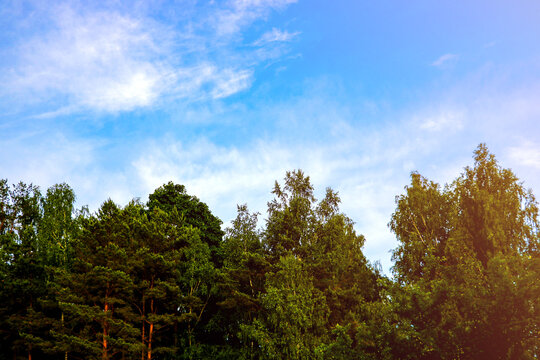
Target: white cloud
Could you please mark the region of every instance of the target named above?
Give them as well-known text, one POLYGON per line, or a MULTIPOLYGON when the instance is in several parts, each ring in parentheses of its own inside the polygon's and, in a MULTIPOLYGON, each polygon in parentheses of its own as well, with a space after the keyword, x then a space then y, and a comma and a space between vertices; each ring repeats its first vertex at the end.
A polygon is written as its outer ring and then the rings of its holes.
MULTIPOLYGON (((330 138, 290 141, 283 137, 279 140, 255 140, 244 143, 241 148, 228 145, 218 145, 206 139, 185 143, 171 138, 157 140, 138 146, 145 149, 132 163, 135 182, 142 184, 141 190, 146 194, 169 180, 185 184, 189 193, 197 196, 208 204, 212 211, 227 223, 235 217, 236 204, 247 203, 251 210, 266 214, 266 202, 272 199, 271 191, 274 180, 281 181, 286 171, 299 168, 312 178, 318 198, 322 197, 326 187, 330 186, 338 191, 343 201, 342 210, 357 223, 358 232, 365 235, 367 239, 365 251, 370 260, 380 260, 387 272, 391 264, 389 250, 395 247, 395 242, 386 225, 394 208, 394 198, 408 181, 411 159, 422 159, 426 151, 417 151, 426 145, 420 140, 408 137, 409 130, 391 127, 368 132, 346 126, 347 110, 339 109, 328 109, 329 102, 312 102, 311 107, 323 117, 331 113, 336 122, 328 125, 324 131, 330 138)), ((276 109, 262 109, 271 117, 275 111, 285 112, 290 120, 303 117, 304 101, 291 108, 276 104, 276 109)), ((291 133, 292 138, 296 137, 295 121, 290 121, 282 131, 291 133)))
POLYGON ((249 88, 253 80, 253 71, 248 69, 220 68, 213 64, 209 63, 203 63, 193 67, 178 69, 175 73, 171 75, 174 79, 174 87, 171 92, 172 96, 179 98, 187 98, 200 100, 209 97, 215 99, 224 98, 249 88))
POLYGON ((1 137, 0 142, 0 147, 11 150, 7 152, 3 152, 0 156, 0 162, 3 168, 9 168, 10 181, 15 182, 19 181, 32 182, 44 186, 50 186, 62 179, 66 181, 73 175, 81 172, 95 160, 95 151, 96 144, 91 141, 83 141, 79 139, 74 141, 61 132, 44 133, 41 129, 34 132, 29 132, 12 137, 1 137))
POLYGON ((238 92, 243 90, 249 87, 251 84, 252 71, 245 70, 239 72, 225 71, 221 74, 220 81, 216 83, 216 85, 212 92, 213 98, 217 99, 227 97, 238 92))
POLYGON ((189 191, 199 196, 217 208, 230 214, 235 208, 234 198, 243 203, 253 197, 253 193, 261 191, 268 193, 273 180, 282 177, 285 170, 292 166, 293 153, 288 149, 278 145, 261 142, 253 144, 250 152, 245 152, 233 147, 220 147, 204 139, 199 139, 193 143, 187 144, 171 140, 165 140, 145 145, 145 152, 133 162, 134 169, 145 189, 149 192, 166 182, 172 180, 187 185, 189 191), (246 197, 243 201, 239 198, 242 194, 246 197))
MULTIPOLYGON (((286 51, 274 52, 246 47, 236 51, 232 45, 239 39, 223 39, 208 28, 207 22, 223 18, 227 14, 236 18, 228 25, 240 28, 268 15, 270 11, 283 8, 292 1, 232 1, 223 6, 209 6, 209 12, 202 15, 192 12, 187 19, 175 19, 167 24, 151 17, 151 12, 109 8, 100 10, 93 7, 84 8, 76 5, 51 5, 50 9, 36 8, 41 18, 47 19, 40 30, 23 35, 14 42, 16 46, 7 50, 11 55, 9 63, 0 68, 0 98, 9 99, 9 103, 19 105, 22 110, 32 106, 46 105, 36 117, 49 117, 90 110, 113 113, 160 105, 162 101, 183 99, 187 101, 219 99, 233 95, 250 87, 253 81, 256 67, 269 59, 281 56, 286 51)), ((273 35, 284 38, 293 34, 277 32, 273 35)))
POLYGON ((510 147, 508 151, 509 152, 508 156, 517 164, 523 166, 527 166, 535 168, 540 170, 540 145, 534 143, 527 141, 517 146, 510 147))
POLYGON ((438 113, 437 111, 435 114, 429 114, 422 117, 420 121, 420 128, 427 131, 434 132, 446 131, 453 132, 461 130, 463 127, 463 122, 464 116, 463 112, 456 111, 454 110, 446 109, 438 113))
POLYGON ((158 60, 162 43, 143 22, 117 13, 97 13, 81 14, 68 7, 58 8, 54 29, 43 35, 39 35, 27 41, 19 47, 19 62, 15 70, 7 80, 10 88, 22 94, 33 93, 38 94, 42 97, 67 96, 73 106, 109 111, 131 110, 135 108, 151 105, 163 90, 162 85, 170 69, 162 67, 158 60))
POLYGON ((287 31, 283 31, 276 28, 273 28, 272 30, 265 33, 254 43, 255 46, 259 46, 274 42, 286 42, 290 41, 300 33, 298 32, 291 33, 287 31))
MULTIPOLYGON (((486 94, 469 84, 455 91, 468 99, 460 102, 448 94, 436 101, 432 99, 411 109, 384 115, 376 104, 367 106, 382 120, 369 127, 361 124, 363 110, 348 102, 337 102, 339 91, 326 80, 307 84, 305 93, 286 102, 260 103, 234 113, 236 123, 225 131, 231 131, 256 118, 260 123, 273 120, 271 133, 250 135, 238 142, 221 137, 209 138, 182 136, 184 140, 179 140, 172 129, 170 135, 146 140, 129 140, 129 149, 111 151, 106 145, 72 139, 68 136, 46 136, 38 134, 28 139, 15 139, 0 144, 11 151, 0 158, 1 167, 10 169, 10 178, 51 183, 65 180, 74 187, 82 205, 88 202, 93 210, 108 197, 124 205, 133 195, 143 198, 164 183, 171 180, 186 185, 188 193, 195 195, 208 204, 211 210, 227 223, 235 217, 236 204, 247 203, 251 210, 266 214, 266 202, 270 200, 274 180, 281 181, 286 170, 301 168, 310 176, 320 199, 327 185, 339 191, 342 201, 342 210, 355 221, 357 231, 366 236, 365 254, 371 261, 380 260, 387 273, 391 265, 390 252, 396 245, 396 240, 386 226, 395 207, 394 199, 409 182, 410 171, 417 170, 425 176, 442 184, 457 177, 464 166, 472 164, 472 152, 479 142, 486 142, 505 167, 517 168, 516 174, 536 190, 540 189, 540 157, 534 129, 539 112, 537 89, 533 87, 499 94, 486 94), (517 128, 529 137, 513 137, 517 128), (462 89, 481 95, 471 96, 462 89), (386 116, 392 116, 392 121, 385 121, 386 116), (455 131, 457 122, 462 131, 455 131), (20 155, 12 160, 12 153, 20 155), (28 142, 34 145, 25 149, 28 142)), ((192 85, 194 90, 213 85, 214 78, 222 76, 219 68, 207 64, 187 73, 201 75, 174 81, 192 85)), ((201 117, 210 118, 230 117, 223 108, 214 109, 203 103, 201 117)), ((199 118, 195 111, 189 117, 199 118)))
POLYGON ((403 193, 403 187, 409 183, 410 171, 417 171, 442 185, 455 179, 466 165, 472 165, 472 152, 480 142, 486 142, 503 167, 518 168, 516 174, 538 193, 540 189, 540 148, 535 138, 540 109, 537 99, 540 92, 538 86, 524 86, 512 91, 492 92, 479 91, 478 85, 467 82, 436 99, 432 99, 399 114, 392 113, 393 122, 378 121, 377 126, 368 128, 358 124, 359 110, 350 104, 333 101, 339 92, 327 81, 309 83, 303 96, 282 103, 266 104, 254 114, 241 114, 245 118, 256 117, 262 120, 279 119, 273 140, 263 140, 259 137, 243 142, 241 146, 217 145, 208 140, 185 143, 171 139, 144 146, 145 151, 133 163, 135 178, 141 179, 147 193, 170 179, 188 185, 188 192, 195 194, 208 203, 211 209, 226 222, 233 219, 237 203, 247 203, 251 209, 265 214, 274 180, 281 181, 286 170, 301 168, 310 176, 320 197, 327 185, 338 191, 342 199, 342 210, 355 221, 357 231, 366 236, 365 254, 371 261, 379 260, 387 273, 391 267, 390 252, 398 244, 387 226, 395 206, 395 196, 403 193), (516 133, 527 134, 527 138, 515 137, 516 133))
POLYGON ((215 25, 217 33, 222 36, 231 35, 240 31, 243 27, 248 25, 258 19, 266 16, 272 10, 278 10, 283 8, 290 4, 294 3, 298 0, 231 0, 228 7, 223 9, 216 15, 217 21, 215 25))
POLYGON ((450 63, 456 61, 459 57, 459 56, 455 54, 448 53, 441 56, 437 59, 431 63, 431 66, 438 67, 442 67, 449 64, 450 63))
MULTIPOLYGON (((38 121, 33 132, 16 131, 16 135, 0 137, 0 147, 9 151, 0 152, 0 163, 2 168, 10 170, 3 173, 0 178, 8 178, 9 183, 16 183, 20 181, 37 185, 44 191, 52 185, 65 182, 74 189, 78 207, 88 205, 91 211, 95 211, 106 199, 110 198, 123 206, 134 197, 140 194, 139 185, 134 183, 133 176, 115 161, 112 167, 103 162, 103 149, 109 147, 110 143, 106 141, 84 139, 72 134, 47 129, 38 121)), ((6 131, 11 135, 13 130, 7 127, 6 131)))

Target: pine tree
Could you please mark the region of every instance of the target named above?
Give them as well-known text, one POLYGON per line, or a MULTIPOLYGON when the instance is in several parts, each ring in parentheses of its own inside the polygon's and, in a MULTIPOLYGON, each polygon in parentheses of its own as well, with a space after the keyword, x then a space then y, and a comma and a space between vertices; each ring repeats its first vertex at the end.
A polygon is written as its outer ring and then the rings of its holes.
POLYGON ((71 357, 90 359, 112 359, 130 357, 141 351, 138 329, 134 325, 138 319, 128 302, 133 298, 134 284, 130 275, 132 271, 130 259, 132 244, 129 234, 129 216, 111 201, 107 201, 102 206, 97 215, 84 219, 82 233, 74 245, 74 259, 72 269, 59 268, 56 275, 59 306, 64 314, 64 323, 62 327, 56 326, 55 337, 55 346, 56 350, 69 351, 71 357))

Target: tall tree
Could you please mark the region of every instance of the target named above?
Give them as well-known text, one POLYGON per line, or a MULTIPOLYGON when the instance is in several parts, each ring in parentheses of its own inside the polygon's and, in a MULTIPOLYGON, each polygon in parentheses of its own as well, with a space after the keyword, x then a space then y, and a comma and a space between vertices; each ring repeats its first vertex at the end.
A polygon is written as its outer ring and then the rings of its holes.
MULTIPOLYGON (((47 292, 38 299, 38 304, 30 310, 26 318, 26 326, 21 331, 29 342, 33 342, 35 346, 48 353, 54 354, 60 350, 55 348, 53 339, 50 335, 50 330, 59 319, 60 321, 59 327, 64 327, 64 314, 60 309, 58 305, 54 274, 59 269, 70 269, 73 252, 72 245, 78 229, 78 223, 74 209, 75 195, 70 186, 64 183, 54 185, 48 189, 45 196, 41 198, 41 216, 37 228, 37 247, 41 264, 45 271, 47 292)), ((64 359, 68 360, 68 351, 64 350, 64 359)), ((82 212, 77 216, 81 218, 82 212)))
POLYGON ((71 352, 70 356, 77 358, 109 360, 126 356, 130 357, 140 351, 139 333, 135 325, 137 317, 129 303, 133 297, 134 285, 130 276, 132 264, 130 260, 132 245, 129 232, 129 211, 124 211, 110 201, 106 201, 102 206, 96 216, 91 216, 84 220, 81 234, 74 246, 75 259, 71 270, 60 268, 56 275, 60 308, 65 315, 65 326, 55 328, 56 348, 71 352))
POLYGON ((302 170, 287 172, 282 186, 276 181, 272 193, 276 196, 268 205, 268 216, 265 234, 265 244, 270 254, 276 262, 280 257, 291 254, 301 258, 306 256, 306 250, 313 238, 313 232, 314 212, 313 205, 316 200, 313 193, 314 188, 310 182, 309 176, 305 176, 302 170))
POLYGON ((279 332, 280 327, 303 334, 306 342, 298 345, 313 352, 309 353, 291 352, 285 348, 285 342, 274 341, 276 349, 270 351, 285 356, 314 357, 317 349, 319 356, 327 356, 325 342, 332 341, 330 334, 338 328, 342 329, 346 327, 353 338, 357 353, 367 353, 373 350, 368 347, 361 346, 372 339, 358 338, 359 328, 367 320, 368 304, 379 300, 378 273, 368 262, 362 252, 364 237, 356 234, 352 220, 339 211, 339 194, 328 188, 324 198, 318 203, 314 196, 314 189, 308 177, 301 170, 286 173, 283 187, 276 182, 273 192, 275 197, 268 205, 268 214, 267 226, 264 233, 268 259, 273 266, 267 275, 265 293, 261 296, 265 317, 261 322, 266 323, 269 337, 265 341, 287 338, 291 336, 279 332), (294 323, 278 322, 279 315, 275 313, 278 309, 292 311, 288 316, 292 320, 301 316, 310 316, 313 320, 312 324, 298 322, 294 323), (292 304, 296 307, 288 309, 281 301, 292 304), (289 293, 293 289, 292 297, 288 301, 289 293), (298 280, 298 284, 291 283, 292 279, 298 280), (312 313, 313 309, 317 309, 317 314, 312 313))
POLYGON ((245 330, 258 318, 261 308, 259 297, 264 290, 265 276, 269 265, 264 253, 261 231, 257 227, 259 213, 250 213, 246 205, 241 205, 237 207, 238 213, 236 218, 232 222, 231 227, 227 228, 223 244, 224 268, 219 282, 221 300, 218 304, 221 308, 213 320, 217 322, 216 326, 222 327, 225 349, 221 351, 229 357, 252 359, 259 356, 260 348, 245 330))
POLYGON ((537 356, 539 345, 537 334, 540 322, 539 312, 540 286, 532 279, 540 277, 538 237, 538 206, 531 192, 525 190, 512 171, 500 167, 483 143, 475 152, 475 167, 467 167, 460 177, 444 189, 416 174, 412 174, 412 185, 406 188, 406 194, 397 198, 397 208, 389 225, 401 243, 394 253, 396 277, 408 294, 410 311, 400 314, 410 318, 426 349, 425 356, 429 358, 438 357, 446 359, 463 358, 490 358, 494 359, 525 358, 537 356))
POLYGON ((158 188, 153 193, 149 195, 149 200, 147 204, 149 211, 153 211, 155 208, 159 208, 167 213, 171 213, 175 207, 184 220, 187 224, 199 229, 200 233, 201 239, 208 244, 212 253, 212 257, 214 262, 219 265, 221 260, 220 247, 224 233, 221 228, 222 221, 212 214, 207 205, 196 197, 192 195, 187 194, 185 186, 170 182, 158 188))
POLYGON ((195 356, 199 344, 201 323, 206 321, 207 308, 215 288, 216 274, 208 244, 201 239, 201 230, 188 224, 185 216, 175 207, 169 208, 169 213, 156 206, 151 210, 134 201, 122 209, 108 200, 102 206, 96 215, 81 219, 82 228, 74 243, 74 260, 71 268, 58 268, 55 277, 60 307, 65 314, 65 326, 53 325, 54 342, 50 351, 70 351, 70 357, 111 359, 139 357, 143 359, 162 358, 177 356, 195 356))
POLYGON ((291 255, 281 257, 273 272, 267 275, 265 293, 260 297, 264 315, 254 320, 253 325, 246 327, 251 337, 256 340, 262 351, 262 357, 270 359, 310 359, 318 356, 320 346, 326 339, 326 328, 328 309, 324 296, 313 284, 313 278, 306 269, 302 260, 291 255))
POLYGON ((34 344, 26 339, 23 332, 26 327, 27 313, 37 306, 37 300, 46 292, 44 270, 39 257, 37 242, 37 230, 41 217, 41 210, 40 206, 41 194, 38 187, 31 184, 27 185, 21 182, 10 189, 5 180, 0 183, 0 194, 2 203, 0 211, 0 234, 3 257, 6 262, 3 267, 5 272, 2 281, 2 303, 0 310, 0 319, 3 339, 2 343, 6 354, 13 354, 13 357, 21 356, 30 359, 34 351, 34 344))
POLYGON ((49 188, 41 201, 42 211, 42 215, 38 227, 38 243, 41 255, 47 265, 62 266, 64 267, 69 266, 69 262, 71 258, 71 243, 77 229, 77 224, 73 216, 75 213, 74 205, 75 201, 75 196, 74 192, 69 185, 64 183, 55 185, 49 188))

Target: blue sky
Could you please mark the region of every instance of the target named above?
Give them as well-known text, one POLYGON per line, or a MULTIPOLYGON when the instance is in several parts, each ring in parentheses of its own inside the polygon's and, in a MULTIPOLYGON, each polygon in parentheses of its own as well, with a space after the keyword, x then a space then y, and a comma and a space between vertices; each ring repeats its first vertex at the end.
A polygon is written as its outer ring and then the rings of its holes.
POLYGON ((170 180, 187 185, 188 192, 201 198, 226 224, 235 216, 236 204, 244 203, 264 215, 274 181, 282 179, 286 170, 301 168, 310 176, 320 197, 328 185, 341 193, 343 211, 355 221, 357 230, 367 237, 365 252, 371 261, 380 261, 387 272, 391 264, 389 251, 397 245, 387 226, 394 207, 394 199, 408 183, 411 170, 443 183, 453 180, 472 159, 472 151, 484 141, 504 167, 510 167, 536 194, 540 188, 540 7, 539 1, 326 1, 308 0, 150 1, 4 1, 0 2, 0 176, 13 183, 21 180, 45 187, 65 181, 75 189, 79 205, 88 204, 93 211, 108 197, 123 205, 133 197, 144 199, 155 188, 170 180))

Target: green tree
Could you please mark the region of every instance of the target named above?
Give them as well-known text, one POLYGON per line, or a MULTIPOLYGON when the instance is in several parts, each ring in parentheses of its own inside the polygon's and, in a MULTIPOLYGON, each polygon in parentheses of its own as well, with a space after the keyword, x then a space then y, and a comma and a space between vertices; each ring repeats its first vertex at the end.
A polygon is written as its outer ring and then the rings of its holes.
POLYGON ((215 272, 210 257, 209 245, 201 240, 200 230, 186 223, 185 217, 174 206, 168 213, 157 207, 151 211, 135 201, 122 208, 107 200, 97 214, 82 219, 80 232, 73 243, 74 260, 71 268, 56 267, 55 280, 58 301, 66 319, 61 323, 57 321, 52 325, 53 338, 48 353, 69 352, 70 358, 101 359, 133 358, 139 355, 142 359, 163 358, 185 353, 188 358, 197 344, 196 333, 214 288, 215 272))
POLYGON ((107 201, 101 207, 97 215, 83 219, 81 233, 74 245, 74 261, 71 269, 58 268, 55 278, 58 288, 58 299, 60 307, 65 316, 65 324, 57 325, 53 331, 55 338, 55 349, 69 352, 71 357, 89 359, 113 359, 126 356, 130 357, 140 351, 139 333, 135 323, 139 321, 129 302, 133 298, 134 286, 131 276, 132 266, 130 259, 132 244, 129 234, 129 211, 124 211, 111 201, 107 201))
POLYGON ((28 313, 38 306, 38 299, 46 293, 44 268, 39 256, 37 241, 37 229, 42 215, 40 205, 42 196, 37 186, 25 184, 21 182, 10 189, 6 180, 1 180, 0 185, 0 252, 2 256, 2 286, 0 292, 0 324, 1 348, 4 354, 11 354, 15 358, 22 357, 31 358, 32 354, 36 352, 34 343, 26 330, 30 328, 28 313))
POLYGON ((181 315, 182 321, 177 326, 181 344, 186 350, 184 356, 191 357, 197 357, 208 356, 208 347, 223 343, 223 329, 215 326, 214 316, 220 311, 217 303, 220 299, 216 296, 218 276, 223 265, 222 242, 224 233, 221 229, 221 220, 212 214, 205 203, 201 202, 197 197, 187 194, 185 186, 170 182, 155 190, 149 197, 147 205, 149 214, 159 208, 167 214, 176 214, 183 221, 183 226, 190 227, 197 231, 199 242, 193 243, 184 250, 184 260, 180 263, 180 268, 183 275, 179 279, 182 290, 182 298, 188 303, 180 308, 187 312, 181 315))
POLYGON ((302 261, 292 255, 281 257, 274 271, 267 275, 265 293, 260 296, 263 312, 263 316, 255 320, 252 325, 245 328, 261 347, 263 358, 276 359, 309 359, 317 357, 317 349, 326 339, 325 327, 328 315, 328 309, 324 296, 313 284, 313 279, 307 271, 302 261))
POLYGON ((339 211, 340 197, 333 190, 327 189, 325 197, 319 202, 315 199, 310 179, 299 170, 286 173, 283 187, 276 182, 273 192, 275 197, 268 205, 268 218, 264 236, 268 260, 273 265, 267 275, 264 293, 259 296, 264 307, 263 318, 258 320, 259 327, 252 328, 258 341, 270 344, 265 353, 276 356, 311 358, 317 356, 328 357, 334 349, 332 343, 341 339, 331 334, 346 331, 351 340, 348 355, 353 358, 357 355, 373 352, 376 347, 373 333, 359 331, 367 326, 370 304, 379 301, 379 274, 368 262, 362 252, 364 237, 355 233, 353 221, 339 211), (286 346, 289 340, 298 346, 296 352, 286 346), (300 321, 308 316, 313 323, 300 321), (275 312, 285 313, 284 318, 275 312))
MULTIPOLYGON (((64 314, 58 305, 54 275, 58 269, 69 269, 71 265, 73 241, 79 228, 77 219, 83 216, 82 210, 77 217, 74 209, 75 195, 70 186, 64 183, 54 185, 48 189, 45 196, 41 198, 41 217, 37 227, 37 244, 40 260, 47 277, 46 281, 47 293, 42 295, 38 300, 38 305, 29 311, 26 318, 27 327, 21 331, 27 340, 46 353, 55 354, 59 352, 55 345, 54 339, 50 334, 50 330, 60 321, 59 327, 64 327, 64 314)), ((64 353, 64 359, 68 359, 67 349, 64 353)))
POLYGON ((177 349, 173 336, 168 336, 166 329, 171 330, 178 321, 177 309, 181 293, 178 283, 179 267, 182 256, 181 249, 190 238, 199 235, 190 228, 185 228, 177 215, 172 217, 157 208, 148 218, 141 207, 137 207, 131 216, 130 231, 132 240, 136 248, 133 256, 130 261, 133 267, 130 275, 135 286, 133 303, 141 319, 140 324, 142 350, 141 359, 151 359, 154 354, 173 354, 177 349))
POLYGON ((38 227, 38 244, 41 256, 46 264, 50 266, 69 266, 69 262, 71 258, 71 242, 77 230, 77 223, 74 217, 75 211, 74 207, 75 199, 74 191, 66 183, 55 185, 49 188, 45 196, 41 199, 42 215, 38 227))
POLYGON ((149 200, 147 204, 149 211, 153 211, 155 208, 159 208, 167 213, 171 213, 174 208, 183 216, 184 220, 187 224, 199 229, 201 238, 210 247, 213 261, 219 266, 221 262, 220 247, 224 233, 221 229, 221 220, 212 214, 206 204, 200 201, 197 197, 187 194, 185 186, 170 182, 158 188, 153 193, 149 195, 149 200))
MULTIPOLYGON (((324 293, 331 311, 329 320, 329 324, 331 328, 338 324, 343 325, 352 320, 351 314, 361 315, 365 304, 379 300, 379 291, 378 280, 381 276, 376 269, 369 264, 362 251, 365 240, 363 235, 357 235, 354 229, 354 222, 339 210, 340 199, 337 193, 328 188, 324 199, 320 201, 314 211, 312 239, 308 248, 309 260, 306 261, 315 280, 315 286, 324 293)), ((355 321, 362 321, 358 317, 355 321)))
POLYGON ((538 244, 538 207, 532 193, 526 190, 510 170, 501 168, 483 144, 475 152, 475 167, 466 167, 464 173, 450 185, 443 189, 417 174, 412 174, 412 184, 406 188, 406 194, 397 198, 397 208, 389 225, 401 243, 394 252, 396 278, 402 286, 409 303, 399 315, 409 318, 423 344, 425 357, 449 359, 466 358, 514 359, 538 356, 539 305, 540 287, 534 279, 540 276, 538 244))
POLYGON ((285 256, 291 254, 301 258, 306 256, 305 252, 312 239, 314 218, 313 204, 316 200, 313 193, 313 187, 308 176, 306 177, 302 171, 286 172, 285 181, 283 187, 276 181, 272 193, 276 196, 268 205, 268 217, 265 232, 265 245, 274 262, 277 262, 281 256, 285 256))
POLYGON ((238 213, 236 218, 232 222, 231 226, 227 229, 223 244, 224 265, 219 285, 220 291, 220 310, 215 316, 216 326, 222 327, 225 347, 222 351, 224 358, 229 357, 252 359, 259 356, 260 348, 245 330, 258 318, 261 307, 259 296, 264 291, 265 277, 269 265, 264 253, 261 231, 257 227, 259 213, 249 213, 247 205, 241 205, 237 207, 238 213))

